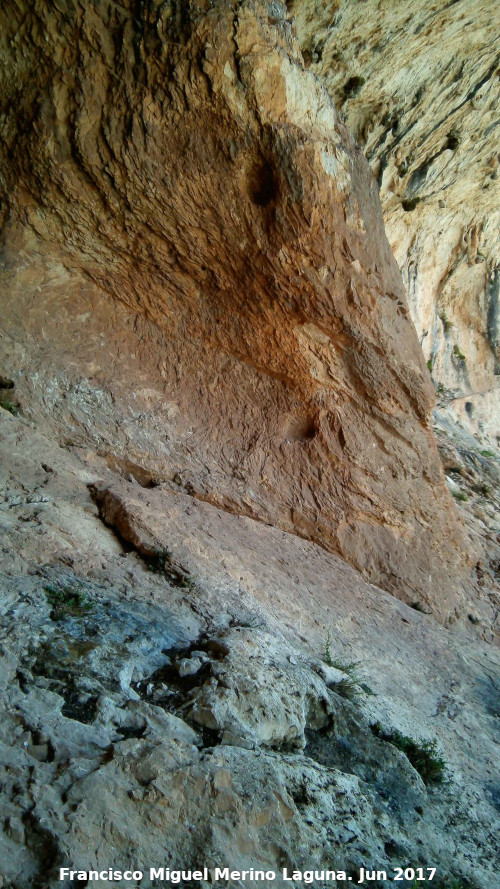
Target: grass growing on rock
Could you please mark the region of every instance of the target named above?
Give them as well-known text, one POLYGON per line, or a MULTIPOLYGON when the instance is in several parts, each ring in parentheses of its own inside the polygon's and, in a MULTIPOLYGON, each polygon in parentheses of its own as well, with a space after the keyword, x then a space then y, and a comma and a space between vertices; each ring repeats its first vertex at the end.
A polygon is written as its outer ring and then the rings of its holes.
POLYGON ((19 407, 9 399, 4 397, 0 398, 0 407, 7 411, 16 417, 19 413, 19 407))
POLYGON ((47 601, 51 607, 51 618, 54 620, 61 620, 65 617, 70 616, 80 616, 91 609, 91 606, 85 595, 79 590, 71 586, 62 586, 48 585, 43 588, 47 601))
POLYGON ((439 316, 440 319, 443 325, 444 331, 446 333, 447 333, 452 329, 453 325, 453 324, 448 318, 446 312, 443 311, 439 316))
POLYGON ((442 783, 444 777, 446 764, 438 749, 436 741, 417 740, 403 734, 397 730, 387 731, 382 728, 381 724, 377 722, 369 727, 376 737, 391 744, 404 753, 412 765, 420 775, 426 785, 442 783))
POLYGON ((335 693, 348 700, 353 701, 362 694, 373 695, 374 693, 370 687, 363 681, 358 672, 361 662, 344 662, 333 659, 331 651, 331 633, 328 631, 325 642, 324 660, 327 665, 346 674, 345 678, 335 683, 332 689, 335 693))
POLYGON ((172 555, 167 549, 162 550, 156 550, 153 555, 144 558, 149 570, 154 573, 162 575, 166 579, 173 585, 180 588, 189 589, 193 589, 194 585, 189 573, 176 566, 173 561, 172 555))
POLYGON ((326 635, 325 644, 324 658, 325 662, 329 667, 333 667, 333 662, 331 650, 331 633, 329 630, 326 635))

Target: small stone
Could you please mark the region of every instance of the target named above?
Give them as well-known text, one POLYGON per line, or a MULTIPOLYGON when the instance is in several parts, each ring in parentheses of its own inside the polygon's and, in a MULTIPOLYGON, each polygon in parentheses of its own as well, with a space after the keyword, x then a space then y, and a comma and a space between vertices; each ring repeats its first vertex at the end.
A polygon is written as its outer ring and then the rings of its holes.
POLYGON ((230 730, 224 730, 221 740, 221 745, 232 746, 247 749, 252 749, 255 747, 255 743, 250 737, 242 737, 234 733, 230 730))
POLYGON ((208 662, 210 659, 206 652, 197 650, 193 650, 191 653, 191 658, 196 658, 200 659, 203 663, 208 662))
MULTIPOLYGON (((7 836, 16 843, 22 844, 25 840, 25 835, 24 828, 21 822, 14 818, 10 818, 5 829, 7 836)), ((3 885, 3 879, 0 874, 0 889, 3 885)))
POLYGON ((295 657, 293 655, 289 655, 289 662, 294 665, 297 665, 297 661, 295 657))
POLYGON ((346 677, 346 673, 334 667, 331 667, 324 663, 320 663, 317 668, 316 671, 324 681, 328 687, 329 687, 343 681, 346 677))
POLYGON ((192 675, 194 675, 200 670, 202 666, 202 662, 200 658, 183 658, 178 665, 178 669, 179 675, 182 678, 192 675))
POLYGON ((28 754, 40 762, 46 762, 48 759, 48 744, 40 744, 38 745, 28 745, 26 749, 27 749, 28 754))

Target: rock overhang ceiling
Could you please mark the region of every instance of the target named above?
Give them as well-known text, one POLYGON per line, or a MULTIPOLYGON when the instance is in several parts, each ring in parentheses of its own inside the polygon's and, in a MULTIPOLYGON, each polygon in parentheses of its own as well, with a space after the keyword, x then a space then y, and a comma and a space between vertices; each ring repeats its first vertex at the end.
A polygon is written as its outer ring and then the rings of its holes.
MULTIPOLYGON (((120 433, 106 432, 108 444, 151 466, 160 477, 188 479, 189 489, 197 496, 286 528, 338 551, 375 581, 407 599, 416 592, 448 619, 461 599, 469 548, 445 486, 429 423, 435 393, 410 317, 400 276, 385 236, 376 183, 361 152, 340 119, 327 73, 324 85, 303 62, 313 60, 302 38, 302 53, 285 6, 257 2, 148 6, 139 15, 133 5, 101 2, 73 6, 65 15, 42 2, 16 4, 4 27, 3 190, 7 203, 5 287, 18 314, 35 299, 42 314, 48 279, 58 267, 57 291, 65 306, 67 331, 54 328, 44 337, 60 390, 68 397, 68 370, 56 369, 69 339, 85 341, 85 369, 95 391, 91 421, 78 419, 90 400, 77 381, 70 384, 78 406, 63 421, 84 439, 90 428, 120 427, 120 433), (152 347, 129 345, 133 357, 141 351, 140 388, 124 356, 122 400, 118 405, 100 394, 108 369, 99 349, 112 338, 123 357, 134 334, 127 322, 117 337, 115 310, 108 299, 126 306, 152 347), (155 377, 178 424, 173 435, 151 437, 121 421, 155 377), (146 333, 145 323, 162 332, 162 354, 154 352, 158 334, 146 333), (27 291, 26 261, 33 271, 27 291), (86 318, 85 336, 76 319, 86 318), (43 71, 35 64, 42 53, 43 71)), ((366 86, 350 71, 342 91, 347 97, 366 86)), ((28 367, 24 378, 33 395, 35 374, 28 367)), ((414 213, 399 207, 402 220, 414 213)))

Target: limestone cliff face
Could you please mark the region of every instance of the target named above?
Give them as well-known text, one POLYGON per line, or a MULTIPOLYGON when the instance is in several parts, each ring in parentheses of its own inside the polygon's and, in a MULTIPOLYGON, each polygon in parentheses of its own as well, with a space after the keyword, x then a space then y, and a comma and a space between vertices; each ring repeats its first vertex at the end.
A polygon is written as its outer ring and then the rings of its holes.
POLYGON ((421 0, 417 3, 388 4, 373 0, 353 4, 344 0, 290 0, 289 10, 295 17, 297 31, 309 70, 319 75, 365 153, 378 180, 387 234, 403 275, 411 311, 441 402, 452 405, 455 414, 470 430, 486 434, 494 444, 500 442, 499 341, 500 223, 499 196, 499 85, 498 6, 487 1, 442 3, 437 0, 421 0))
POLYGON ((466 543, 446 489, 429 423, 434 390, 409 313, 400 275, 385 236, 376 181, 321 84, 305 66, 282 4, 254 2, 190 4, 84 3, 65 6, 19 0, 2 8, 2 179, 5 231, 2 301, 6 366, 33 417, 41 412, 74 443, 93 447, 115 461, 144 466, 157 479, 172 478, 197 497, 274 524, 337 551, 376 582, 408 600, 424 602, 444 619, 452 618, 460 602, 466 543))

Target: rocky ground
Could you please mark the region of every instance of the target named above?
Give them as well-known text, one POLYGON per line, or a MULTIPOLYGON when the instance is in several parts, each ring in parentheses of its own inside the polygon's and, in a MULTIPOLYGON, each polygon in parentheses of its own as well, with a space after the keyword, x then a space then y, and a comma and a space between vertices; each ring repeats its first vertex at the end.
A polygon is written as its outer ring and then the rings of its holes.
POLYGON ((496 448, 488 449, 483 442, 456 421, 453 412, 440 409, 435 412, 434 427, 448 487, 460 510, 461 515, 467 527, 472 547, 477 555, 477 559, 474 571, 478 594, 468 618, 475 625, 490 625, 493 637, 498 639, 500 594, 500 455, 496 448))
POLYGON ((1 410, 2 636, 2 870, 4 889, 56 887, 58 867, 193 866, 198 862, 267 869, 336 867, 356 879, 359 867, 437 866, 436 886, 493 887, 498 835, 498 653, 481 637, 480 614, 471 615, 468 632, 444 629, 430 617, 370 585, 341 560, 307 541, 192 498, 172 483, 151 487, 151 481, 115 473, 91 450, 60 446, 21 416, 1 410), (437 755, 445 764, 441 783, 435 783, 420 763, 427 785, 404 753, 390 742, 395 730, 416 741, 437 741, 437 755))

